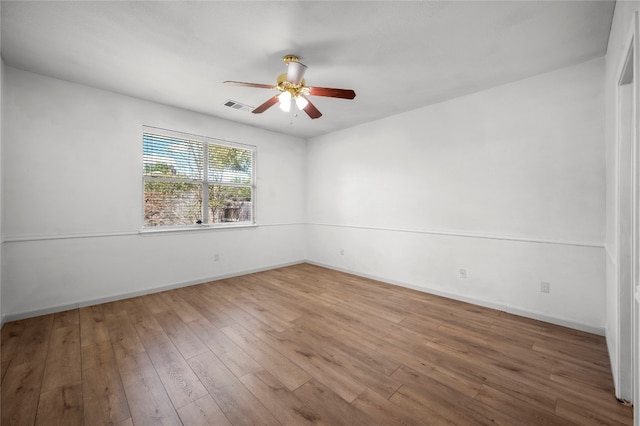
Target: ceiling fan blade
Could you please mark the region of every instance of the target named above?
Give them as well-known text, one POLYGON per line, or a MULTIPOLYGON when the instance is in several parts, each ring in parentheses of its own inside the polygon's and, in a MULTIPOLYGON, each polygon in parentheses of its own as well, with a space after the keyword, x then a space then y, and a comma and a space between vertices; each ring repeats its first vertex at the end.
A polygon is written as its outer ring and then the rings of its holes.
POLYGON ((276 95, 271 98, 259 106, 253 109, 252 113, 257 114, 261 113, 265 111, 272 106, 278 102, 278 95, 276 95))
POLYGON ((302 81, 305 73, 308 67, 301 63, 292 61, 288 63, 287 68, 287 81, 294 84, 300 84, 302 81))
POLYGON ((302 95, 299 95, 306 99, 308 103, 307 104, 303 109, 308 116, 313 119, 316 119, 322 116, 322 114, 309 100, 306 96, 302 95))
POLYGON ((322 87, 308 87, 309 95, 329 97, 339 98, 346 99, 354 99, 356 95, 354 91, 350 89, 325 88, 322 87))
POLYGON ((249 83, 245 82, 233 81, 225 81, 222 83, 232 85, 249 87, 258 88, 272 89, 276 88, 275 86, 266 84, 249 83))

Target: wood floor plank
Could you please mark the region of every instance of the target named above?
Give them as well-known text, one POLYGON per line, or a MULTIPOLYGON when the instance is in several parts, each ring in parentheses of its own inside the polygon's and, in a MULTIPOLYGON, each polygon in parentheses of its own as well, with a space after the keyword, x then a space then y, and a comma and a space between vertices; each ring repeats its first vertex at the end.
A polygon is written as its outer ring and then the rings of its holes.
POLYGON ((574 426, 578 426, 580 423, 575 423, 566 418, 563 418, 553 413, 550 413, 545 410, 537 410, 529 404, 525 403, 510 395, 497 390, 484 384, 475 399, 498 410, 515 419, 518 419, 522 424, 541 425, 574 426))
POLYGON ((492 323, 495 324, 499 324, 503 326, 512 328, 514 330, 518 330, 523 333, 532 334, 538 336, 542 334, 548 324, 537 320, 516 315, 507 312, 501 311, 492 323))
POLYGON ((132 356, 146 351, 139 338, 128 314, 126 310, 124 310, 108 311, 105 314, 105 321, 109 334, 111 343, 115 353, 116 357, 120 359, 132 356))
POLYGON ((53 315, 45 315, 47 316, 38 317, 25 320, 25 327, 19 347, 17 347, 13 355, 14 363, 31 363, 35 364, 39 363, 44 364, 48 351, 51 332, 53 325, 53 315))
POLYGON ((632 410, 632 407, 626 407, 627 411, 626 415, 621 415, 617 413, 609 411, 604 411, 571 403, 562 398, 559 398, 555 413, 562 418, 566 419, 582 426, 599 425, 621 426, 628 423, 629 414, 632 410))
POLYGON ((443 421, 455 424, 467 424, 490 425, 496 424, 510 425, 515 423, 513 418, 491 407, 483 406, 474 399, 458 392, 454 388, 449 386, 448 382, 444 383, 427 376, 423 376, 420 382, 407 382, 391 399, 392 401, 399 397, 403 397, 429 408, 430 413, 443 421))
POLYGON ((117 359, 118 366, 131 412, 131 416, 134 424, 145 425, 179 425, 180 421, 176 411, 151 361, 146 353, 134 353, 130 356, 117 359))
MULTIPOLYGON (((513 425, 515 420, 492 407, 477 403, 474 399, 482 387, 483 380, 473 381, 445 367, 438 365, 433 365, 426 369, 418 371, 402 365, 393 375, 400 379, 411 389, 427 389, 431 392, 435 390, 439 396, 450 395, 445 400, 444 407, 447 400, 452 400, 459 410, 466 411, 467 418, 472 418, 476 424, 494 424, 513 425), (457 395, 450 392, 455 391, 457 395), (441 388, 444 386, 449 389, 441 388)), ((550 406, 545 407, 548 411, 553 412, 556 399, 552 399, 550 406)), ((430 392, 420 392, 420 396, 408 399, 420 399, 430 392)), ((410 390, 404 389, 405 396, 412 394, 410 390)), ((430 396, 424 403, 428 404, 432 401, 430 396)), ((444 405, 438 396, 439 405, 444 405)))
POLYGON ((210 305, 204 308, 205 312, 201 309, 198 311, 217 327, 222 328, 235 324, 239 324, 246 329, 252 332, 259 331, 265 331, 272 330, 271 326, 257 318, 223 297, 220 297, 214 289, 209 288, 206 297, 210 305))
POLYGON ((85 307, 79 309, 79 316, 81 339, 82 346, 87 346, 109 340, 109 332, 106 325, 103 311, 101 305, 95 305, 91 306, 85 307))
POLYGON ((392 376, 404 384, 411 384, 419 386, 430 386, 433 380, 443 383, 455 390, 460 394, 472 398, 476 396, 482 385, 482 381, 473 379, 445 366, 436 365, 426 361, 423 365, 413 368, 403 365, 394 372, 392 376))
POLYGON ((179 291, 167 291, 159 294, 160 298, 173 309, 172 310, 181 318, 183 322, 188 323, 192 321, 200 319, 202 316, 199 312, 179 295, 179 291))
POLYGON ((1 421, 2 425, 66 424, 135 426, 156 424, 275 425, 292 424, 363 425, 564 425, 633 425, 633 410, 615 399, 607 346, 603 337, 312 265, 300 264, 8 323, 1 330, 1 421))
POLYGON ((38 426, 79 426, 84 424, 83 420, 82 385, 77 384, 69 386, 65 385, 48 391, 41 394, 38 407, 35 424, 38 426))
MULTIPOLYGON (((430 425, 457 425, 456 421, 447 417, 447 414, 451 414, 452 410, 448 408, 442 408, 439 404, 432 402, 425 404, 422 397, 422 393, 415 389, 408 386, 404 386, 390 398, 390 401, 396 405, 401 409, 407 412, 413 413, 416 419, 420 420, 423 424, 430 425)), ((469 421, 465 421, 463 424, 467 424, 469 421)), ((517 424, 514 420, 511 424, 517 424)))
POLYGON ((221 361, 238 377, 249 374, 262 368, 259 364, 230 339, 224 333, 214 326, 207 320, 207 319, 203 318, 189 323, 189 326, 194 332, 221 361))
MULTIPOLYGON (((606 340, 604 336, 597 335, 579 330, 572 329, 548 323, 537 322, 541 329, 540 334, 546 338, 552 338, 558 341, 569 341, 573 344, 583 345, 594 352, 598 352, 607 353, 606 340)), ((522 321, 521 317, 517 317, 520 322, 522 321)))
POLYGON ((139 298, 136 302, 131 300, 132 304, 130 315, 138 336, 148 355, 174 406, 179 408, 205 396, 207 392, 183 357, 150 312, 139 298))
POLYGON ((502 376, 493 375, 489 377, 485 383, 492 388, 509 395, 541 410, 546 410, 552 412, 555 410, 556 404, 558 399, 556 393, 550 388, 542 388, 538 385, 534 386, 526 383, 502 376))
POLYGON ((534 343, 541 337, 540 333, 531 333, 527 330, 503 324, 498 320, 487 329, 488 334, 491 336, 500 336, 501 340, 507 344, 516 345, 522 348, 529 350, 532 348, 534 343))
POLYGON ((243 376, 240 380, 245 386, 274 416, 283 425, 320 425, 325 423, 320 420, 320 416, 311 408, 302 402, 293 392, 288 389, 272 375, 265 370, 262 370, 243 376))
POLYGON ((54 314, 54 320, 53 327, 56 328, 60 327, 77 326, 79 325, 79 313, 78 309, 69 310, 60 312, 54 314))
POLYGON ((559 383, 550 380, 548 384, 548 391, 554 395, 558 400, 562 399, 579 407, 587 407, 592 410, 607 414, 611 418, 621 423, 628 422, 632 417, 632 407, 621 403, 616 399, 615 394, 605 393, 601 391, 593 391, 583 386, 575 388, 559 383))
POLYGON ((470 388, 463 393, 476 391, 476 386, 485 382, 490 375, 495 373, 483 365, 483 361, 464 356, 464 355, 446 346, 440 345, 436 343, 430 343, 429 345, 419 348, 406 348, 402 350, 397 348, 398 357, 403 359, 403 365, 421 373, 427 372, 431 370, 439 371, 439 374, 450 375, 456 378, 455 382, 468 384, 470 388))
POLYGON ((117 424, 127 420, 131 416, 122 381, 113 349, 109 340, 99 341, 91 345, 82 346, 82 381, 84 416, 85 425, 117 424))
POLYGON ((48 315, 25 320, 25 328, 19 345, 15 350, 12 360, 3 379, 1 389, 2 410, 0 423, 10 425, 34 424, 42 385, 42 381, 49 345, 50 335, 53 325, 53 315, 48 315))
POLYGON ((406 317, 406 313, 401 313, 389 310, 379 305, 368 304, 363 301, 340 297, 334 294, 324 293, 319 297, 323 300, 335 306, 340 306, 353 312, 357 312, 361 314, 372 315, 380 319, 393 323, 398 323, 406 317))
POLYGON ((441 318, 435 317, 429 317, 421 315, 413 315, 405 318, 400 322, 398 323, 403 329, 411 331, 415 333, 422 334, 425 338, 432 339, 427 332, 436 330, 445 322, 441 318))
POLYGON ((153 294, 145 295, 142 299, 145 304, 151 313, 155 315, 159 313, 171 310, 171 305, 161 293, 157 293, 153 294))
POLYGON ((183 424, 185 425, 202 426, 206 425, 217 426, 231 426, 231 424, 217 404, 210 395, 207 395, 185 406, 178 409, 178 413, 183 424))
MULTIPOLYGON (((402 360, 392 357, 386 347, 388 344, 382 337, 378 342, 376 346, 372 348, 367 345, 360 343, 366 340, 364 336, 360 342, 356 333, 342 333, 340 334, 322 339, 329 347, 334 347, 359 359, 364 362, 372 368, 386 375, 390 375, 402 365, 402 360)), ((376 343, 370 341, 366 344, 376 343)))
POLYGON ((0 352, 1 368, 0 381, 4 378, 5 374, 13 356, 13 354, 18 346, 22 336, 25 326, 25 321, 13 321, 2 327, 0 338, 0 342, 1 348, 0 352))
POLYGON ((357 407, 347 402, 341 397, 321 383, 313 379, 294 391, 294 393, 303 403, 307 404, 320 414, 320 422, 331 425, 367 425, 371 424, 371 419, 357 407))
POLYGON ((609 371, 603 371, 593 368, 589 368, 583 365, 577 363, 569 362, 562 360, 557 360, 551 370, 550 375, 551 380, 561 383, 568 384, 572 384, 577 387, 595 388, 603 391, 607 393, 615 393, 614 384, 609 371))
POLYGON ((267 309, 260 306, 255 303, 248 298, 242 295, 238 296, 232 295, 227 295, 226 297, 229 301, 269 327, 277 331, 283 331, 292 326, 292 324, 282 319, 277 315, 267 309))
POLYGON ((533 346, 533 350, 541 353, 550 355, 556 358, 575 363, 581 364, 588 368, 597 368, 603 370, 610 368, 608 354, 604 352, 590 350, 582 345, 567 341, 557 341, 553 339, 538 340, 533 346))
MULTIPOLYGON (((366 389, 366 386, 355 378, 350 371, 345 368, 330 357, 320 353, 319 348, 312 348, 302 342, 295 341, 281 335, 276 336, 266 333, 262 333, 257 336, 272 348, 275 348, 287 358, 291 360, 346 401, 351 402, 366 389)), ((296 387, 290 387, 291 391, 296 387)))
MULTIPOLYGON (((195 286, 190 293, 183 292, 182 297, 189 303, 209 322, 217 327, 223 327, 237 322, 228 315, 230 303, 226 300, 214 297, 214 292, 210 289, 214 284, 208 283, 203 285, 195 286)), ((194 322, 199 321, 194 319, 189 325, 194 322)))
POLYGON ((353 402, 353 406, 357 408, 368 416, 372 424, 397 425, 411 426, 412 425, 423 425, 424 423, 416 417, 411 415, 405 410, 377 393, 368 389, 358 396, 353 402))
POLYGON ((41 380, 44 369, 44 365, 36 363, 21 363, 11 365, 6 374, 2 384, 1 391, 2 404, 0 424, 7 425, 29 425, 34 423, 36 412, 40 398, 41 380))
POLYGON ((255 274, 251 274, 241 277, 245 279, 239 284, 250 282, 255 283, 255 292, 251 295, 259 305, 268 307, 270 311, 275 313, 282 317, 283 321, 291 322, 303 316, 305 313, 297 300, 292 300, 288 291, 284 291, 279 285, 278 281, 273 279, 269 279, 267 275, 255 274))
POLYGON ((41 392, 47 392, 60 387, 73 385, 81 383, 81 366, 80 335, 79 324, 74 325, 53 327, 50 339, 49 352, 46 360, 41 392))
MULTIPOLYGON (((180 317, 171 310, 158 313, 154 315, 154 317, 179 351, 186 360, 192 357, 205 352, 208 350, 206 346, 180 317)), ((202 316, 199 320, 205 320, 202 316)))
POLYGON ((291 390, 294 390, 309 380, 311 376, 297 365, 267 344, 239 325, 225 327, 221 331, 227 335, 231 340, 248 354, 264 368, 270 372, 291 390))
MULTIPOLYGON (((389 375, 410 357, 418 357, 405 350, 385 332, 377 332, 371 329, 363 329, 355 328, 340 329, 338 333, 328 333, 323 339, 326 343, 331 345, 335 342, 336 347, 343 349, 344 352, 349 353, 368 363, 373 368, 377 369, 385 374, 389 375)), ((305 324, 301 326, 303 330, 307 330, 309 326, 305 324)), ((321 335, 314 328, 314 333, 321 335)), ((395 330, 391 332, 395 336, 395 330)))
POLYGON ((545 383, 544 388, 549 381, 549 374, 536 371, 534 366, 529 363, 524 359, 518 360, 506 357, 501 357, 499 352, 494 351, 489 348, 476 348, 472 350, 459 349, 440 342, 430 342, 427 346, 427 350, 421 352, 421 355, 430 357, 431 362, 438 362, 436 360, 446 363, 452 360, 459 364, 466 365, 465 371, 479 378, 486 377, 505 377, 526 384, 536 384, 545 383), (449 359, 443 359, 443 357, 449 357, 449 359))
MULTIPOLYGON (((369 362, 371 358, 360 358, 347 351, 345 352, 336 346, 328 345, 326 340, 317 338, 312 334, 306 333, 302 330, 289 329, 278 336, 288 336, 291 340, 306 343, 307 348, 315 348, 318 354, 328 362, 345 370, 357 381, 372 390, 387 398, 391 396, 402 384, 394 378, 389 376, 390 372, 385 372, 377 370, 378 364, 374 362, 369 362)), ((259 337, 265 333, 256 333, 255 335, 259 337)))
POLYGON ((401 365, 400 361, 384 354, 380 349, 380 345, 386 344, 382 335, 374 340, 368 340, 360 334, 355 333, 345 330, 339 333, 335 333, 330 336, 324 336, 315 328, 310 328, 307 326, 297 326, 287 331, 290 333, 296 333, 300 335, 304 335, 304 338, 312 341, 314 345, 321 345, 328 348, 334 348, 353 357, 358 359, 376 371, 389 376, 394 371, 401 365))
POLYGON ((273 416, 246 388, 214 354, 210 352, 193 357, 188 361, 210 394, 233 425, 277 425, 277 421, 273 416))

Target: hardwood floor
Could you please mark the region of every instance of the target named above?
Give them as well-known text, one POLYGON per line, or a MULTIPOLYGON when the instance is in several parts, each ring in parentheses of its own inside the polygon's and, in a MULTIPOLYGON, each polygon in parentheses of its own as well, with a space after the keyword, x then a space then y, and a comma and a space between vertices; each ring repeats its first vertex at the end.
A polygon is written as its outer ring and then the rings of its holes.
POLYGON ((304 264, 10 323, 2 328, 1 364, 2 384, 2 425, 180 425, 305 425, 487 425, 632 425, 632 409, 616 402, 607 351, 602 337, 304 264))

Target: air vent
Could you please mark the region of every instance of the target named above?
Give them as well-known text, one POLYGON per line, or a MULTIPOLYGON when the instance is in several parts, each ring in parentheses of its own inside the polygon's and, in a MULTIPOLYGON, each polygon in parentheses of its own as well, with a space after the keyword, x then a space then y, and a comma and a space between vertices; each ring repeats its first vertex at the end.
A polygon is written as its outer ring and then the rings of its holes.
POLYGON ((230 100, 226 100, 228 101, 225 101, 224 105, 233 109, 243 111, 250 111, 254 108, 250 106, 236 101, 230 100))

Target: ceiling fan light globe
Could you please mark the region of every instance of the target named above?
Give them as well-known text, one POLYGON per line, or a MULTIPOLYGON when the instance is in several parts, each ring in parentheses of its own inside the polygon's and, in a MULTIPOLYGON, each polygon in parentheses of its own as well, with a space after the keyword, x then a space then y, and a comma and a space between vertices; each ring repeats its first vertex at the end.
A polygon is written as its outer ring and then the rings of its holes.
POLYGON ((279 95, 278 96, 280 102, 283 103, 289 103, 290 101, 292 96, 290 92, 285 90, 279 95))
POLYGON ((279 106, 280 109, 284 112, 290 112, 291 106, 290 102, 288 103, 283 103, 281 102, 279 106))
POLYGON ((305 97, 301 96, 297 96, 295 99, 298 109, 303 110, 308 105, 308 101, 305 97))
POLYGON ((279 107, 282 111, 287 112, 289 112, 291 108, 291 102, 292 96, 290 92, 286 91, 284 91, 278 96, 279 102, 279 107))

